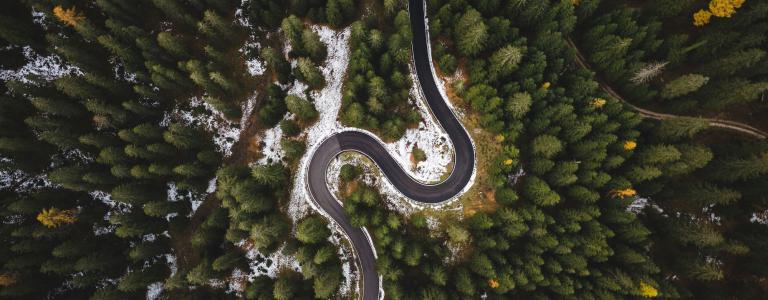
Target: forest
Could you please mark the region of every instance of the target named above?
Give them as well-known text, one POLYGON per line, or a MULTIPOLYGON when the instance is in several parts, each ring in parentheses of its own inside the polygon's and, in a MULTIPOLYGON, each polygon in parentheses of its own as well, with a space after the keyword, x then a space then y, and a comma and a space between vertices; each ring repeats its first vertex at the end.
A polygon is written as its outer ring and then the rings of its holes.
MULTIPOLYGON (((0 288, 0 299, 360 299, 355 251, 341 229, 299 188, 321 124, 371 131, 385 143, 395 143, 420 128, 427 117, 419 113, 408 0, 9 0, 0 2, 0 288)), ((384 175, 361 164, 343 163, 329 180, 353 226, 366 228, 376 255, 376 267, 386 299, 763 299, 768 287, 768 117, 768 0, 541 0, 425 0, 430 48, 437 79, 479 149, 492 146, 494 151, 480 153, 476 184, 489 189, 482 195, 468 192, 452 202, 457 206, 480 202, 484 209, 445 213, 436 208, 404 210, 371 178, 384 175)), ((427 162, 427 144, 420 144, 409 154, 414 165, 427 162)))

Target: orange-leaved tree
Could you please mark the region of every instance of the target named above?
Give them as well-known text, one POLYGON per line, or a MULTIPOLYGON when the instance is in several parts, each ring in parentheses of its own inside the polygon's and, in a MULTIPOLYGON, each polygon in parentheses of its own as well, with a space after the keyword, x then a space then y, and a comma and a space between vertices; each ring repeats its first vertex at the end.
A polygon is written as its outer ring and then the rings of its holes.
POLYGON ((75 26, 82 22, 86 18, 80 14, 76 11, 75 6, 69 9, 65 9, 60 6, 56 6, 53 10, 54 15, 61 21, 66 24, 74 27, 75 26))
POLYGON ((2 273, 4 274, 0 274, 0 287, 9 286, 13 285, 17 282, 16 275, 14 274, 6 273, 2 273))

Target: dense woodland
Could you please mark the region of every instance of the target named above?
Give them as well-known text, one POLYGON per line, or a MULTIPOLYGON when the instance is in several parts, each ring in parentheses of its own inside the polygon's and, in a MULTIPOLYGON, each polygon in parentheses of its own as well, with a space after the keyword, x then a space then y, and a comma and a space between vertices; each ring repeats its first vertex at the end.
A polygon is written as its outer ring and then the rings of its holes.
MULTIPOLYGON (((316 26, 350 30, 350 60, 343 83, 339 122, 371 131, 392 142, 421 121, 410 93, 413 87, 407 1, 303 0, 11 0, 0 2, 0 241, 0 299, 319 299, 357 297, 339 292, 345 281, 340 248, 326 219, 316 212, 294 220, 286 212, 299 159, 307 152, 303 132, 319 118, 312 94, 327 85, 321 69, 327 62, 329 45, 322 43, 316 26), (210 128, 183 117, 215 112, 247 135, 278 126, 282 131, 283 159, 259 164, 239 140, 231 154, 221 148, 210 128), (277 253, 295 259, 301 270, 283 268, 272 274, 239 279, 256 261, 277 253), (46 56, 45 67, 59 69, 55 74, 12 74, 46 56), (248 73, 247 59, 264 63, 264 74, 248 73), (307 86, 303 96, 288 93, 295 86, 307 86), (243 109, 251 98, 256 99, 254 111, 243 109)), ((476 130, 491 134, 500 149, 485 167, 494 191, 495 207, 434 227, 426 211, 405 215, 388 207, 379 191, 363 182, 360 167, 342 166, 340 183, 349 188, 339 196, 354 225, 368 227, 378 254, 377 264, 387 299, 630 299, 634 298, 755 299, 765 297, 768 274, 768 142, 710 126, 703 117, 721 118, 768 130, 764 117, 768 92, 768 2, 736 0, 573 1, 427 0, 434 65, 442 76, 458 78, 446 88, 461 101, 460 108, 479 119, 476 130), (645 119, 620 100, 649 110, 680 115, 662 120, 645 119), (584 53, 589 70, 576 63, 577 52, 584 53), (608 94, 599 83, 611 86, 623 99, 608 94)))

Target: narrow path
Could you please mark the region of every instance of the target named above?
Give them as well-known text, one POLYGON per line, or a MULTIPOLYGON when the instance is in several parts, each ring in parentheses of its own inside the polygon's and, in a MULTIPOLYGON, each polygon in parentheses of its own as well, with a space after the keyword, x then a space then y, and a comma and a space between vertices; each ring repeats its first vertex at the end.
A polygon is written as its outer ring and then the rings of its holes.
MULTIPOLYGON (((744 133, 760 139, 765 139, 768 137, 768 133, 749 125, 738 122, 726 120, 710 118, 702 118, 705 120, 713 127, 717 127, 744 133)), ((600 87, 604 91, 612 97, 621 101, 627 106, 636 111, 642 116, 645 117, 659 120, 687 116, 682 116, 660 113, 638 107, 632 104, 612 89, 607 83, 596 76, 600 87)), ((576 61, 579 66, 585 69, 592 71, 597 74, 590 66, 582 53, 570 37, 566 37, 567 44, 576 52, 576 61)))
POLYGON ((364 229, 352 226, 349 217, 331 192, 326 182, 326 175, 329 163, 342 152, 351 151, 362 153, 375 162, 390 182, 404 195, 412 200, 424 203, 438 203, 448 200, 460 193, 470 181, 475 166, 475 154, 473 145, 469 135, 439 92, 431 64, 428 32, 426 28, 425 1, 421 0, 409 0, 409 11, 413 36, 412 46, 419 86, 430 109, 446 132, 455 148, 454 155, 454 167, 449 177, 438 184, 426 185, 420 183, 410 176, 387 151, 380 139, 367 133, 356 131, 346 131, 335 134, 326 139, 318 146, 310 159, 307 172, 307 185, 311 198, 324 213, 340 226, 351 242, 360 270, 362 298, 366 300, 377 300, 381 298, 379 277, 375 264, 376 257, 372 242, 364 229))

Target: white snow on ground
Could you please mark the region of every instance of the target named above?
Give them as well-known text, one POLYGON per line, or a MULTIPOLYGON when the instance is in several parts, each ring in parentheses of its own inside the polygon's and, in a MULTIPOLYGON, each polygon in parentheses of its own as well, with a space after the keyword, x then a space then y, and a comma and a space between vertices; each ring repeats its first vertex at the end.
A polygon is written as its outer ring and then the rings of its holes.
MULTIPOLYGON (((261 48, 261 43, 258 42, 255 36, 250 35, 248 39, 243 46, 239 50, 246 58, 246 64, 249 74, 253 76, 262 75, 266 70, 265 62, 258 57, 258 52, 261 48)), ((237 9, 236 16, 239 24, 247 28, 251 28, 247 18, 242 13, 242 9, 237 9)))
MULTIPOLYGON (((266 130, 257 137, 258 141, 263 144, 262 150, 262 157, 255 164, 263 165, 271 163, 281 163, 284 155, 281 143, 283 134, 282 129, 279 124, 274 127, 266 130)), ((285 119, 291 118, 288 112, 284 118, 285 119)))
POLYGON ((300 273, 301 269, 298 261, 292 256, 287 256, 282 253, 282 247, 268 256, 263 255, 257 250, 252 247, 247 251, 246 256, 249 260, 249 264, 251 272, 247 274, 250 280, 257 276, 268 276, 275 279, 279 270, 284 268, 293 270, 300 273))
POLYGON ((20 170, 0 170, 0 188, 14 187, 16 192, 26 192, 35 189, 57 186, 49 180, 45 174, 40 174, 31 177, 26 173, 20 170))
POLYGON ((177 259, 177 257, 173 254, 165 254, 164 257, 165 255, 166 262, 171 272, 170 276, 172 276, 176 274, 178 270, 177 259))
POLYGON ((763 224, 764 225, 768 225, 768 210, 765 210, 765 211, 753 213, 750 219, 750 222, 755 223, 763 224))
POLYGON ((324 65, 320 67, 326 81, 326 85, 321 91, 312 91, 315 106, 319 114, 318 121, 304 132, 308 150, 301 159, 291 195, 288 211, 294 222, 300 219, 307 214, 310 203, 305 185, 307 168, 310 156, 318 145, 327 137, 342 130, 342 126, 337 120, 341 104, 341 90, 345 74, 349 61, 349 46, 348 42, 351 30, 347 28, 339 33, 327 27, 317 26, 312 26, 313 31, 318 32, 321 41, 329 47, 328 54, 324 65))
POLYGON ((47 81, 51 81, 66 75, 84 75, 76 66, 67 65, 63 59, 56 55, 42 56, 34 52, 30 47, 27 46, 22 49, 23 54, 28 63, 17 70, 0 70, 0 80, 6 81, 13 80, 18 80, 24 82, 30 82, 27 77, 31 75, 38 76, 47 81))
POLYGON ((163 283, 161 282, 156 282, 151 284, 150 284, 147 289, 146 298, 148 300, 153 300, 158 299, 161 294, 163 290, 163 283))
POLYGON ((250 74, 254 76, 261 75, 266 71, 265 63, 258 59, 247 59, 246 63, 249 73, 250 74))
POLYGON ((712 211, 715 205, 716 204, 713 204, 706 206, 702 209, 702 213, 706 215, 710 221, 714 224, 719 225, 721 224, 721 220, 722 218, 712 211))
POLYGON ((654 204, 650 198, 642 197, 636 197, 626 208, 627 211, 632 213, 637 214, 641 213, 646 207, 650 207, 654 209, 660 213, 663 213, 663 209, 658 206, 659 205, 654 204))
MULTIPOLYGON (((263 276, 267 276, 271 278, 276 278, 280 270, 290 269, 297 272, 301 272, 301 267, 296 259, 292 256, 287 256, 282 253, 284 247, 281 247, 277 250, 269 255, 265 255, 261 253, 245 240, 242 240, 235 245, 246 251, 246 257, 249 262, 249 269, 247 273, 243 270, 235 269, 230 275, 226 281, 227 289, 227 293, 235 294, 239 297, 244 290, 246 282, 252 282, 256 277, 263 276)), ((226 284, 223 282, 217 282, 216 284, 226 284)))
MULTIPOLYGON (((219 112, 210 105, 198 97, 192 97, 188 103, 190 110, 182 110, 177 107, 165 118, 171 118, 176 117, 185 124, 202 127, 213 135, 213 141, 217 148, 225 157, 231 155, 231 148, 239 139, 242 127, 228 120, 219 112)), ((244 110, 243 115, 248 114, 244 110)))
MULTIPOLYGON (((184 201, 189 201, 191 205, 191 210, 188 217, 192 216, 202 203, 207 195, 215 191, 215 186, 216 178, 214 177, 210 182, 209 180, 209 185, 205 193, 196 193, 189 191, 180 192, 177 187, 175 182, 167 182, 167 201, 171 202, 184 201), (213 185, 213 189, 211 189, 211 185, 213 185)), ((177 213, 172 213, 168 215, 167 214, 166 219, 169 220, 177 215, 177 213)))
POLYGON ((411 98, 410 99, 411 103, 416 105, 420 113, 422 120, 415 129, 407 129, 405 135, 399 140, 393 143, 386 144, 386 147, 392 155, 406 170, 410 176, 419 181, 426 183, 433 183, 441 181, 441 177, 448 172, 449 163, 451 164, 454 156, 453 147, 447 134, 438 123, 430 111, 426 101, 421 93, 415 73, 415 69, 411 63, 411 76, 414 83, 410 91, 411 98), (418 147, 426 153, 426 161, 418 162, 414 167, 411 157, 412 152, 414 147, 418 147))
POLYGON ((45 29, 47 29, 47 27, 45 21, 45 13, 38 11, 33 8, 32 10, 32 14, 33 22, 40 25, 45 29))

